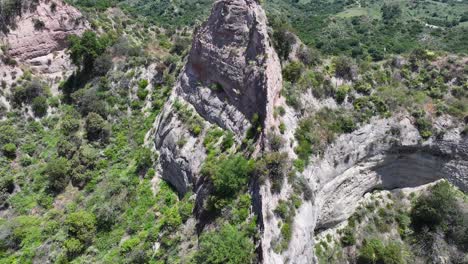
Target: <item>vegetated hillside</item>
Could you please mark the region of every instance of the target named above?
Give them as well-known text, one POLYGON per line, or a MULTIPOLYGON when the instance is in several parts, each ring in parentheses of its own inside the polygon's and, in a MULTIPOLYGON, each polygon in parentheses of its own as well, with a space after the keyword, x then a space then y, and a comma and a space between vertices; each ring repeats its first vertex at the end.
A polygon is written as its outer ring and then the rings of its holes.
MULTIPOLYGON (((199 196, 191 188, 183 196, 156 174, 160 160, 151 147, 152 138, 146 138, 171 95, 189 50, 192 26, 208 16, 212 1, 73 1, 83 11, 92 28, 79 36, 70 36, 67 50, 75 66, 74 73, 63 78, 56 93, 49 88, 58 83, 46 81, 32 66, 12 65, 20 73, 11 84, 2 83, 1 94, 12 106, 0 110, 0 263, 252 263, 261 260, 262 220, 254 210, 256 185, 271 181, 271 193, 285 194, 266 217, 277 219, 279 231, 270 245, 279 256, 288 252, 295 231, 295 218, 303 205, 311 203, 315 196, 301 172, 318 160, 340 135, 350 134, 372 121, 402 115, 409 118, 418 131, 420 144, 435 141, 445 137, 467 138, 468 94, 466 56, 447 52, 466 52, 466 4, 462 2, 399 2, 383 6, 385 2, 267 1, 264 5, 270 17, 272 41, 282 61, 284 83, 282 93, 287 104, 274 108, 276 126, 268 135, 269 149, 260 157, 254 157, 255 145, 264 128, 258 115, 253 115, 246 135, 239 139, 232 132, 206 121, 187 102, 173 101, 173 114, 179 120, 178 127, 188 131, 172 143, 175 149, 191 149, 194 144, 201 145, 206 156, 201 165, 199 184, 206 184, 206 193, 199 196), (297 126, 286 119, 291 112, 298 117, 297 126), (294 154, 281 151, 288 145, 294 146, 294 154)), ((367 263, 408 263, 414 261, 429 261, 446 256, 452 261, 467 261, 467 231, 466 198, 446 183, 442 183, 420 195, 415 193, 411 204, 399 210, 396 206, 408 199, 394 194, 359 207, 343 231, 309 249, 324 263, 342 263, 346 260, 367 263)), ((0 17, 11 30, 21 1, 1 1, 0 17)), ((222 85, 212 84, 209 89, 220 92, 222 85)), ((1 59, 8 58, 8 47, 4 46, 1 59)))
MULTIPOLYGON (((456 0, 442 1, 423 0, 413 1, 406 0, 400 1, 366 0, 351 1, 337 0, 326 1, 312 0, 297 1, 287 0, 269 0, 262 3, 270 19, 270 23, 275 27, 285 28, 292 31, 298 35, 304 43, 315 47, 328 54, 346 54, 355 57, 364 57, 369 55, 375 60, 380 60, 385 54, 404 53, 416 47, 444 50, 454 52, 467 52, 468 6, 465 2, 456 0)), ((209 13, 213 0, 195 1, 189 0, 167 1, 169 0, 147 1, 128 0, 126 1, 108 0, 95 1, 75 0, 70 3, 86 8, 94 8, 103 9, 113 6, 118 6, 135 15, 143 15, 152 21, 166 27, 177 28, 199 24, 209 13)))

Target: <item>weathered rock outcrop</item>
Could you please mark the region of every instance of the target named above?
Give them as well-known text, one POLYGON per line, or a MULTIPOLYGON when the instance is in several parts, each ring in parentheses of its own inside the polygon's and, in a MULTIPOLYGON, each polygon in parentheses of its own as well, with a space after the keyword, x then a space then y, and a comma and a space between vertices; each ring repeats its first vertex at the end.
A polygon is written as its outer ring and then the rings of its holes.
POLYGON ((279 101, 281 85, 281 69, 278 57, 271 46, 268 37, 265 14, 259 4, 254 0, 220 0, 215 3, 210 17, 195 33, 191 51, 187 63, 176 84, 170 99, 156 123, 154 131, 155 145, 160 155, 160 174, 175 187, 182 195, 191 187, 196 187, 200 168, 205 157, 205 150, 202 144, 204 133, 193 135, 175 112, 174 102, 185 104, 205 120, 205 129, 212 124, 233 132, 237 140, 241 139, 250 125, 253 117, 256 113, 266 126, 272 125, 274 105, 279 101), (176 142, 182 138, 188 142, 181 147, 176 142))
POLYGON ((41 63, 40 58, 65 49, 67 45, 67 37, 71 34, 81 34, 88 26, 88 25, 82 14, 75 8, 68 5, 61 1, 39 1, 39 4, 32 10, 27 10, 20 16, 16 20, 16 24, 15 29, 7 33, 3 41, 8 47, 7 51, 10 56, 21 62, 27 61, 35 65, 41 63))
POLYGON ((41 1, 34 2, 34 6, 23 8, 22 14, 14 19, 14 27, 10 28, 9 32, 4 33, 0 33, 0 45, 4 47, 1 56, 10 60, 8 64, 0 61, 0 75, 7 87, 14 83, 17 78, 20 77, 25 69, 32 70, 34 74, 38 75, 51 86, 53 94, 57 92, 57 88, 59 81, 63 78, 67 78, 75 68, 66 52, 68 36, 72 34, 79 35, 89 28, 89 24, 77 9, 61 1, 41 1), (13 65, 11 61, 17 62, 13 65))
MULTIPOLYGON (((199 176, 200 169, 206 156, 203 141, 207 128, 211 126, 218 126, 233 132, 239 142, 249 127, 254 114, 258 114, 264 125, 264 133, 271 131, 278 124, 273 115, 275 106, 283 104, 280 92, 282 82, 280 65, 278 57, 269 43, 265 15, 259 4, 253 0, 219 0, 214 5, 211 16, 195 33, 191 51, 186 64, 171 95, 148 138, 152 140, 159 155, 159 174, 174 186, 181 195, 192 189, 199 197, 207 193, 199 176), (204 129, 198 133, 193 132, 180 113, 181 104, 192 118, 200 118, 204 129)), ((255 186, 254 197, 256 211, 259 215, 260 229, 260 259, 265 263, 315 263, 313 237, 316 230, 329 227, 341 222, 351 215, 363 195, 374 188, 392 188, 417 186, 442 178, 446 178, 464 190, 468 189, 468 141, 460 138, 457 124, 446 124, 448 133, 440 140, 422 143, 418 132, 406 113, 387 119, 376 119, 352 133, 339 137, 326 151, 322 157, 316 157, 302 174, 307 181, 314 194, 312 201, 304 201, 297 213, 293 223, 293 236, 288 248, 282 253, 275 252, 274 246, 281 233, 274 211, 280 199, 288 199, 293 190, 287 183, 278 195, 271 193, 268 178, 263 186, 255 186)), ((293 139, 297 118, 293 110, 285 105, 286 113, 282 120, 287 124, 286 138, 293 139)), ((293 141, 282 149, 295 158, 293 141)), ((262 137, 258 141, 261 147, 262 137)))
POLYGON ((267 119, 272 112, 272 107, 279 98, 279 94, 281 87, 281 70, 278 58, 269 43, 266 22, 266 17, 260 5, 254 0, 227 0, 215 2, 210 18, 195 32, 192 47, 184 73, 180 80, 180 95, 194 106, 197 111, 206 119, 226 129, 233 131, 240 137, 246 130, 252 118, 257 113, 262 120, 267 119))
POLYGON ((354 211, 359 201, 365 193, 377 188, 390 189, 405 187, 415 187, 444 178, 450 181, 464 191, 468 191, 468 139, 459 137, 459 128, 455 127, 449 128, 443 139, 421 143, 419 134, 407 116, 403 115, 387 119, 376 120, 351 134, 344 135, 337 139, 335 143, 329 147, 322 158, 314 161, 306 170, 304 174, 315 194, 312 203, 301 207, 295 219, 293 237, 288 250, 283 256, 289 259, 294 263, 314 263, 312 236, 315 231, 333 226, 347 219, 354 211))

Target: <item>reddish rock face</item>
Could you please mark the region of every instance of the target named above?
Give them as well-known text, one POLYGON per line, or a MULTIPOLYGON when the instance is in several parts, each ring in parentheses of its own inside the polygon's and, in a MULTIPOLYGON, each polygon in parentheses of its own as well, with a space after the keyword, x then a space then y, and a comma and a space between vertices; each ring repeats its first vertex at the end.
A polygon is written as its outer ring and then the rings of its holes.
POLYGON ((61 1, 40 1, 37 7, 32 10, 27 10, 20 16, 16 18, 16 27, 12 30, 3 38, 3 42, 7 44, 8 48, 8 54, 19 62, 24 62, 51 54, 51 53, 65 49, 68 36, 72 34, 80 34, 89 27, 82 15, 77 9, 66 4, 61 1))

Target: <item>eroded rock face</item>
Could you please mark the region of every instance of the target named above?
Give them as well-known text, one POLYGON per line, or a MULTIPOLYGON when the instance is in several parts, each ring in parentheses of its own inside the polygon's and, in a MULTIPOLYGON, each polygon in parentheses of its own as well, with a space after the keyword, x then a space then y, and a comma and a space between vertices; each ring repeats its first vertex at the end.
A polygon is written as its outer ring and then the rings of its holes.
POLYGON ((195 33, 191 51, 180 86, 181 90, 180 94, 193 105, 204 118, 240 135, 244 133, 247 128, 252 117, 257 113, 262 120, 266 120, 271 113, 268 109, 278 100, 281 87, 281 69, 277 55, 269 44, 266 23, 266 17, 260 5, 254 0, 223 0, 215 3, 210 17, 195 33))
POLYGON ((260 5, 255 0, 220 0, 215 3, 210 17, 194 34, 192 47, 187 63, 176 84, 170 99, 156 123, 153 131, 155 146, 160 158, 160 174, 176 188, 181 195, 191 188, 198 187, 199 172, 206 155, 202 142, 205 131, 198 135, 188 132, 187 128, 175 113, 174 102, 186 104, 205 120, 205 128, 214 125, 234 132, 236 140, 240 141, 251 124, 251 120, 256 113, 267 127, 273 125, 273 107, 280 101, 281 77, 281 68, 279 60, 268 39, 266 17, 260 5), (176 143, 182 138, 187 141, 182 148, 176 143))
POLYGON ((34 64, 41 64, 40 58, 46 56, 54 52, 64 50, 67 45, 67 37, 72 34, 81 34, 84 30, 88 28, 88 24, 80 12, 75 8, 68 5, 61 1, 40 1, 36 8, 32 11, 28 10, 16 19, 16 28, 5 35, 4 41, 8 47, 8 54, 19 61, 28 61, 34 64))
POLYGON ((74 34, 79 35, 89 28, 89 24, 77 9, 60 1, 52 1, 40 0, 32 6, 23 10, 21 16, 16 17, 14 25, 8 33, 0 33, 0 45, 5 46, 4 55, 0 51, 0 56, 7 57, 17 63, 8 65, 0 60, 0 79, 6 83, 6 93, 8 93, 8 89, 25 70, 32 70, 33 74, 38 76, 49 84, 53 94, 58 94, 57 88, 60 80, 64 80, 72 73, 75 68, 66 52, 68 36, 74 34))
POLYGON ((359 201, 364 194, 376 188, 390 189, 406 187, 415 187, 444 178, 450 181, 464 191, 468 191, 468 139, 459 137, 459 127, 449 129, 443 139, 421 143, 419 134, 416 128, 412 125, 409 117, 404 115, 386 119, 376 120, 352 133, 339 137, 334 144, 329 147, 322 158, 312 163, 306 170, 304 174, 315 194, 312 204, 305 204, 298 212, 295 219, 293 237, 288 250, 283 256, 290 259, 294 263, 313 263, 313 235, 317 230, 329 228, 347 219, 354 211, 359 201))

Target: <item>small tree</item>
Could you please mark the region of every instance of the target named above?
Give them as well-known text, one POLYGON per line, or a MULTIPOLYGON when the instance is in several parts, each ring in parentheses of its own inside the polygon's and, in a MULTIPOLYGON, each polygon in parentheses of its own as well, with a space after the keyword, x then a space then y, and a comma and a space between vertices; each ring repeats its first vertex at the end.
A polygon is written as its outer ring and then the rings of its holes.
POLYGON ((46 115, 47 113, 48 105, 46 97, 42 96, 40 96, 35 98, 34 97, 32 104, 32 109, 36 117, 42 117, 46 115))
POLYGON ((97 37, 96 33, 90 30, 86 30, 81 37, 75 35, 69 36, 70 47, 69 45, 70 56, 74 64, 83 68, 84 71, 88 71, 93 69, 94 63, 97 57, 104 53, 106 48, 106 44, 104 40, 97 37))
POLYGON ((85 127, 87 135, 88 140, 93 141, 106 141, 108 138, 110 134, 110 130, 106 121, 99 115, 95 113, 91 112, 92 113, 89 113, 86 119, 85 127))
POLYGON ((70 178, 68 174, 70 170, 70 166, 68 162, 65 158, 59 158, 57 159, 53 159, 49 161, 44 171, 47 181, 47 186, 49 191, 54 193, 58 193, 64 190, 68 183, 70 178))
POLYGON ((95 236, 96 230, 96 220, 95 216, 91 213, 84 211, 78 211, 67 216, 66 221, 65 219, 65 224, 67 228, 69 236, 77 239, 84 244, 90 244, 95 236))

